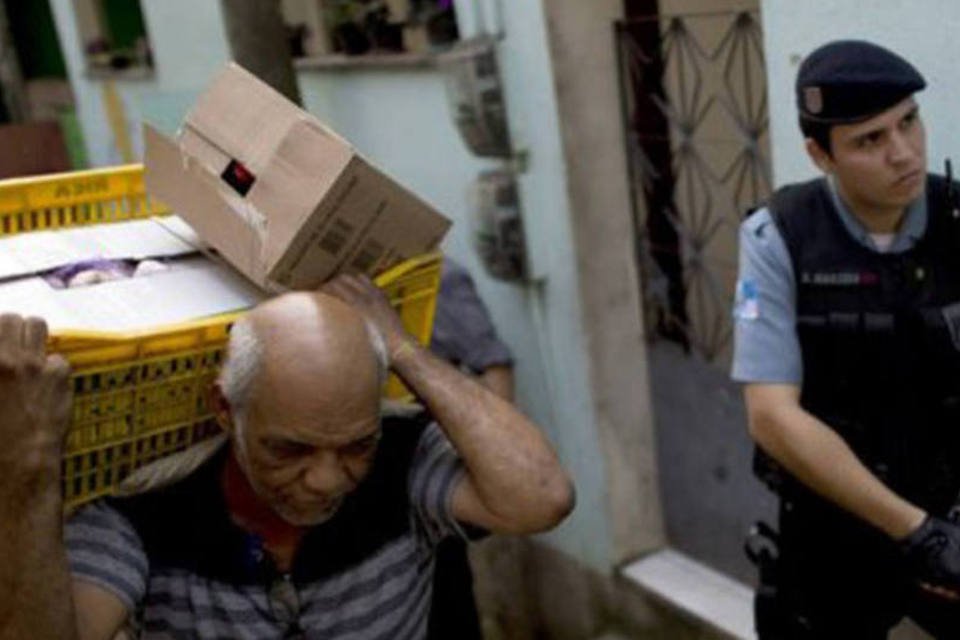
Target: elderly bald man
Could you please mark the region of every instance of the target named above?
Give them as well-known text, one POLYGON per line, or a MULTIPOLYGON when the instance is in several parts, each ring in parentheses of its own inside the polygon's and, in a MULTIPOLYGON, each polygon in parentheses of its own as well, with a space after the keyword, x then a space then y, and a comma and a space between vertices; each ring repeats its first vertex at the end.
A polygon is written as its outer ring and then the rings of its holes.
MULTIPOLYGON (((44 438, 30 438, 25 428, 0 430, 16 454, 0 456, 0 496, 4 510, 0 553, 20 561, 0 566, 0 619, 0 637, 110 639, 129 622, 146 638, 424 638, 429 610, 434 548, 442 538, 488 532, 523 534, 551 529, 573 508, 573 488, 550 446, 534 425, 510 405, 425 350, 407 333, 381 293, 364 278, 345 276, 334 281, 321 293, 286 294, 256 308, 232 329, 227 360, 213 394, 217 418, 229 435, 229 444, 183 480, 140 496, 103 500, 85 508, 67 523, 63 544, 60 539, 59 446, 66 421, 62 411, 35 426, 44 438), (380 391, 389 364, 429 409, 429 414, 400 418, 380 418, 380 391)), ((0 357, 6 341, 23 343, 29 326, 30 346, 12 350, 42 363, 41 326, 16 319, 22 327, 0 333, 0 357)), ((47 388, 62 389, 50 406, 63 405, 66 386, 45 382, 47 388)), ((0 375, 0 398, 11 392, 8 375, 0 375)), ((12 355, 2 373, 24 371, 12 355)))

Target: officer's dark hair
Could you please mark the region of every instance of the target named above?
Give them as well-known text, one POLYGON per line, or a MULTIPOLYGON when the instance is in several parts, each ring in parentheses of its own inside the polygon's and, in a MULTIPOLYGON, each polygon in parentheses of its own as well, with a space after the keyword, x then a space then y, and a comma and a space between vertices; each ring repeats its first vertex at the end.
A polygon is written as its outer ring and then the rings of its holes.
POLYGON ((832 156, 832 147, 830 139, 830 131, 834 124, 830 123, 812 120, 801 116, 799 119, 799 126, 801 131, 805 138, 810 138, 828 155, 832 156))

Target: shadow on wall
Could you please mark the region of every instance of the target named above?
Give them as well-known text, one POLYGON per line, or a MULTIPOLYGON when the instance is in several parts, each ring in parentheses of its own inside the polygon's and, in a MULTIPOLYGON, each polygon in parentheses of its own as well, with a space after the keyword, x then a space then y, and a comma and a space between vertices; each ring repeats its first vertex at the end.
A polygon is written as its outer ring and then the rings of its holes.
POLYGON ((679 345, 661 340, 649 345, 652 393, 657 426, 658 457, 665 521, 670 544, 685 553, 748 584, 755 584, 756 572, 743 553, 744 536, 758 518, 776 525, 776 499, 752 474, 753 444, 749 437, 740 385, 731 381, 726 371, 705 361, 694 353, 687 355, 679 345))

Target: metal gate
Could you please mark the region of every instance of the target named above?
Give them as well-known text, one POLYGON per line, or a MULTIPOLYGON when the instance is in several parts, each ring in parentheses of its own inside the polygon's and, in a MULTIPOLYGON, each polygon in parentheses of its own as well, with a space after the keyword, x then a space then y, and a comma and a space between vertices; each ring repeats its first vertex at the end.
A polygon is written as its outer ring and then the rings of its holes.
MULTIPOLYGON (((662 14, 623 21, 616 26, 619 67, 639 265, 643 291, 658 459, 670 462, 659 466, 665 523, 670 544, 697 559, 749 583, 755 574, 741 551, 743 534, 754 520, 775 514, 773 500, 750 475, 751 450, 740 391, 726 373, 732 345, 731 309, 737 270, 738 229, 745 210, 766 198, 770 190, 766 85, 761 29, 754 1, 742 0, 743 10, 705 13, 662 14)), ((704 0, 637 0, 632 5, 655 13, 662 5, 705 6, 704 0)))
POLYGON ((736 277, 737 229, 745 211, 769 195, 768 116, 761 27, 756 11, 740 11, 648 16, 617 23, 616 30, 623 113, 627 138, 631 187, 648 337, 672 339, 709 361, 723 365, 728 362, 732 336, 730 312, 736 277))

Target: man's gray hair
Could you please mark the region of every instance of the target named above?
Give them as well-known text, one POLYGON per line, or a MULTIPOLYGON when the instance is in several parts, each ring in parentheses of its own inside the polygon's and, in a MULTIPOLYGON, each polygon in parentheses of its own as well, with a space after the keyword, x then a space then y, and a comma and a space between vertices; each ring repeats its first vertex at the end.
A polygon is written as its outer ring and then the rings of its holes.
POLYGON ((234 421, 242 419, 248 408, 252 394, 253 383, 261 367, 264 349, 262 341, 255 331, 253 324, 248 318, 242 317, 235 322, 230 331, 226 359, 220 371, 219 382, 223 395, 229 404, 234 421))
POLYGON ((378 387, 382 387, 385 383, 389 374, 390 360, 384 337, 378 327, 371 321, 364 317, 365 326, 372 349, 376 360, 377 368, 377 375, 378 387))
MULTIPOLYGON (((235 322, 230 332, 226 359, 219 375, 219 383, 223 394, 230 406, 233 419, 239 431, 246 417, 253 391, 253 385, 262 364, 264 346, 251 321, 245 316, 235 322)), ((376 358, 378 386, 382 386, 387 378, 389 366, 389 357, 383 336, 377 327, 371 322, 365 319, 365 326, 370 344, 376 358)))

